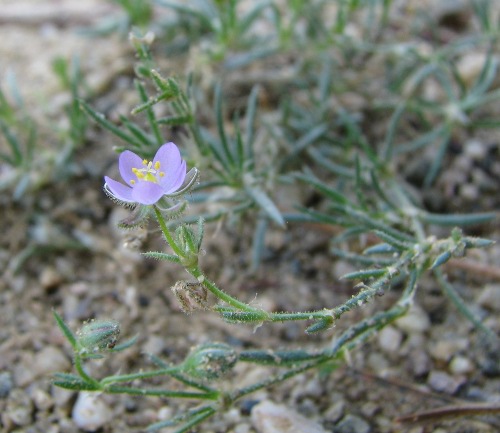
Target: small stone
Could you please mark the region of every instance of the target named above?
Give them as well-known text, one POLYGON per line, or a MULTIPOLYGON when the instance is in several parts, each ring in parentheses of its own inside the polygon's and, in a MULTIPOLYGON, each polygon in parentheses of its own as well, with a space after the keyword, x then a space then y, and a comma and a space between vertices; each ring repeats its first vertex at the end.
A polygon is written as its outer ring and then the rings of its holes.
POLYGON ((55 288, 61 284, 63 280, 61 275, 52 267, 46 267, 42 272, 40 276, 40 284, 43 289, 47 291, 55 288))
POLYGON ((19 426, 25 426, 32 423, 33 405, 29 395, 23 390, 19 389, 15 389, 10 393, 5 410, 2 414, 2 421, 5 427, 13 424, 19 426))
POLYGON ((112 411, 102 400, 98 394, 85 392, 80 392, 73 408, 72 415, 73 420, 79 428, 85 431, 92 432, 102 427, 112 419, 112 411))
POLYGON ((486 157, 487 153, 487 146, 483 143, 477 140, 472 140, 467 142, 465 146, 464 153, 468 155, 472 159, 476 161, 482 161, 486 157))
POLYGON ((69 404, 74 394, 73 392, 56 386, 52 386, 51 393, 52 393, 52 397, 57 408, 65 408, 70 405, 69 404))
POLYGON ((323 416, 324 418, 330 422, 336 423, 337 422, 341 419, 344 414, 346 404, 344 400, 338 400, 327 409, 323 416))
POLYGON ((159 421, 163 421, 172 418, 173 414, 172 408, 168 406, 162 406, 158 411, 157 416, 159 421))
POLYGON ((458 73, 462 79, 466 84, 470 85, 477 80, 482 70, 487 59, 487 54, 480 52, 475 51, 471 51, 463 55, 459 60, 457 64, 457 69, 458 73))
POLYGON ((433 359, 445 362, 449 362, 452 357, 458 352, 467 348, 467 340, 463 339, 451 339, 447 340, 440 340, 430 346, 429 353, 433 359))
POLYGON ((251 419, 254 426, 259 433, 326 433, 322 426, 315 422, 306 418, 282 405, 277 405, 269 400, 265 400, 254 407, 251 414, 251 419))
POLYGON ((398 319, 395 324, 398 328, 408 333, 423 332, 427 331, 430 327, 430 320, 426 312, 420 307, 416 304, 413 304, 406 315, 398 319))
POLYGON ((335 426, 335 433, 370 433, 371 429, 370 425, 362 418, 354 415, 348 414, 335 426))
POLYGON ((403 333, 399 330, 392 326, 387 326, 382 329, 378 335, 378 342, 380 347, 384 352, 391 353, 396 353, 400 347, 403 337, 403 333))
POLYGON ((365 403, 364 403, 362 407, 361 406, 361 411, 364 416, 369 419, 372 419, 375 414, 379 411, 379 405, 373 402, 369 401, 365 403))
POLYGON ((0 373, 0 398, 4 398, 8 396, 13 386, 12 374, 10 372, 6 371, 0 373))
POLYGON ((31 398, 32 397, 33 402, 36 408, 41 411, 45 411, 49 409, 54 405, 54 401, 50 395, 45 391, 41 389, 37 388, 33 391, 31 398))
POLYGON ((454 356, 450 363, 449 368, 452 373, 456 375, 461 375, 469 373, 474 370, 474 366, 469 358, 462 356, 458 355, 454 356))
POLYGON ((409 367, 415 377, 422 377, 426 375, 430 371, 432 364, 430 358, 427 353, 421 350, 412 350, 408 359, 409 367))
POLYGON ((479 196, 479 190, 477 185, 469 183, 467 183, 459 186, 459 195, 463 198, 469 201, 477 200, 479 196))
POLYGON ((500 311, 500 284, 488 284, 484 288, 479 295, 477 299, 477 304, 491 311, 500 311))
POLYGON ((466 380, 464 377, 453 377, 444 372, 440 371, 432 371, 429 376, 427 383, 433 390, 451 395, 453 395, 458 391, 461 386, 465 384, 466 380))
POLYGON ((250 431, 250 425, 246 424, 239 424, 235 426, 233 430, 234 433, 249 433, 250 431))
POLYGON ((144 353, 153 354, 151 355, 159 356, 165 350, 166 346, 166 344, 165 339, 157 335, 150 335, 144 345, 143 349, 144 353))
POLYGON ((37 377, 44 376, 48 374, 56 372, 60 372, 68 370, 71 366, 71 362, 65 354, 59 349, 55 347, 51 346, 47 346, 35 354, 34 367, 37 377))
POLYGON ((500 348, 494 347, 487 350, 482 353, 480 358, 479 363, 481 370, 487 377, 500 377, 500 348))
POLYGON ((379 373, 388 369, 390 365, 390 364, 386 356, 383 354, 379 352, 373 352, 368 355, 367 361, 367 365, 374 371, 379 372, 379 373))

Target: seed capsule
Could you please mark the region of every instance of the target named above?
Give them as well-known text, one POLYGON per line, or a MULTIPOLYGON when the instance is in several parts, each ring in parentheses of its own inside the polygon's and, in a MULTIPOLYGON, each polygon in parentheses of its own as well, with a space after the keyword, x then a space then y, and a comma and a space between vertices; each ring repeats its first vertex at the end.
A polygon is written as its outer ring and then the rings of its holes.
POLYGON ((117 342, 120 332, 120 323, 111 319, 105 319, 103 320, 92 320, 84 324, 82 328, 77 333, 77 338, 80 345, 89 352, 94 352, 94 353, 114 348, 117 342))

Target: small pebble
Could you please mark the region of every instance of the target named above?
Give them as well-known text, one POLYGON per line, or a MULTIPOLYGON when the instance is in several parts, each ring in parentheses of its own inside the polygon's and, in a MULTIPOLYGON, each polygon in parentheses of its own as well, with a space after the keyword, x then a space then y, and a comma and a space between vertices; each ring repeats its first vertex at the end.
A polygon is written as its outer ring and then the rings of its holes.
POLYGON ((408 360, 409 367, 415 377, 422 377, 426 375, 430 370, 432 366, 431 360, 427 353, 421 350, 412 350, 409 355, 408 360))
POLYGON ((5 371, 0 373, 0 398, 4 398, 8 396, 13 386, 12 374, 7 371, 5 371))
POLYGON ((339 421, 342 417, 344 415, 346 404, 344 400, 338 400, 333 404, 329 407, 323 415, 323 418, 331 422, 335 423, 339 421))
POLYGON ((2 414, 2 421, 5 427, 13 424, 19 426, 25 426, 32 423, 33 405, 29 396, 23 389, 15 389, 10 393, 5 410, 2 414))
POLYGON ((479 190, 476 184, 467 183, 459 186, 459 195, 463 198, 469 201, 477 200, 479 196, 479 190))
POLYGON ((391 353, 396 353, 400 347, 403 337, 403 333, 395 327, 391 326, 387 326, 382 329, 378 335, 378 342, 380 347, 384 352, 391 353))
POLYGON ((469 358, 462 356, 458 355, 454 356, 450 363, 449 368, 450 372, 456 375, 460 375, 470 373, 474 370, 474 366, 469 358))
POLYGON ((361 411, 364 416, 369 419, 372 419, 375 414, 380 410, 380 408, 379 404, 373 403, 375 402, 368 401, 361 407, 361 411))
POLYGON ((69 370, 71 367, 71 362, 68 358, 59 348, 51 346, 47 346, 35 354, 34 371, 35 369, 37 377, 44 376, 56 372, 63 372, 69 370))
POLYGON ((49 409, 54 405, 54 401, 50 395, 45 391, 41 389, 37 388, 35 389, 34 389, 31 396, 35 406, 38 410, 45 411, 49 409))
POLYGON ((370 433, 371 429, 370 425, 362 418, 354 415, 348 414, 335 426, 335 433, 370 433))
POLYGON ((488 284, 484 288, 479 295, 477 299, 477 304, 489 310, 494 311, 500 312, 500 284, 488 284))
POLYGON ((161 421, 166 420, 172 418, 173 414, 173 411, 171 407, 167 406, 162 406, 158 411, 158 415, 157 413, 158 419, 159 420, 161 421))
POLYGON ((79 428, 85 431, 92 432, 102 427, 112 419, 112 411, 102 400, 97 393, 80 392, 73 408, 72 415, 73 420, 79 428))
POLYGON ((487 146, 483 143, 477 140, 472 140, 467 142, 465 146, 464 152, 470 157, 474 160, 479 161, 483 160, 487 154, 487 146))
POLYGON ((276 404, 266 399, 254 407, 251 414, 252 423, 259 433, 327 433, 321 425, 311 420, 284 406, 276 404))
POLYGON ((440 361, 447 362, 456 354, 456 352, 460 350, 460 346, 458 344, 455 340, 438 340, 435 344, 431 344, 429 349, 429 353, 433 359, 440 361))
POLYGON ((247 424, 239 424, 235 426, 233 430, 234 433, 249 433, 250 431, 250 426, 247 424))
POLYGON ((40 276, 40 284, 43 289, 49 291, 55 288, 61 284, 63 280, 61 275, 52 267, 45 268, 40 276))
POLYGON ((426 312, 420 307, 416 304, 413 304, 406 315, 398 319, 395 324, 398 328, 408 333, 421 332, 427 331, 430 327, 430 320, 426 312))
POLYGON ((427 381, 428 385, 434 390, 438 392, 442 392, 450 395, 454 395, 458 391, 460 387, 466 383, 466 379, 462 376, 458 377, 453 377, 444 372, 435 370, 430 373, 427 381))

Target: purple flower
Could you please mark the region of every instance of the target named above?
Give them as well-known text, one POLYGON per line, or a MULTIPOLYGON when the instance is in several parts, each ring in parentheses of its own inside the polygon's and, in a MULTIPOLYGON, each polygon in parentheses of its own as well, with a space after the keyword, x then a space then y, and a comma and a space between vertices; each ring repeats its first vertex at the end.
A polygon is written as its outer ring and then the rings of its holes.
POLYGON ((165 195, 172 195, 179 192, 186 178, 186 162, 182 159, 178 147, 170 141, 160 147, 152 161, 144 160, 134 153, 127 150, 119 155, 119 169, 121 176, 127 185, 123 184, 105 176, 105 182, 104 189, 111 197, 121 202, 130 203, 138 203, 144 205, 152 205, 156 203, 165 195))

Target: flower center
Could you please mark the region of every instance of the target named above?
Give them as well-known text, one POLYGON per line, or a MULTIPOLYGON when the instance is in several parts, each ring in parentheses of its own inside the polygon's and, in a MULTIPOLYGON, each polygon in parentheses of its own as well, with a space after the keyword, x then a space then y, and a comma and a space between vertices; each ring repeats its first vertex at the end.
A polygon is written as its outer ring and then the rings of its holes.
MULTIPOLYGON (((133 173, 139 181, 146 181, 156 183, 158 183, 160 177, 164 177, 165 173, 159 170, 161 165, 160 161, 156 161, 153 166, 153 162, 145 159, 141 162, 144 167, 140 168, 132 168, 133 173)), ((135 178, 129 181, 132 185, 136 183, 135 178)))

